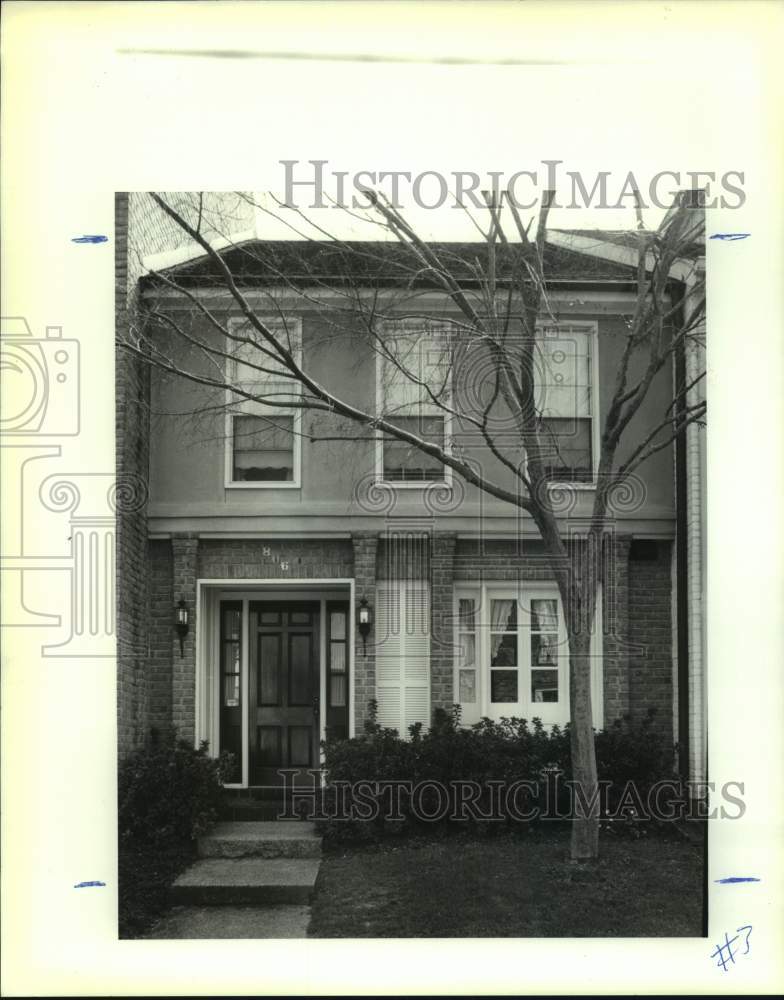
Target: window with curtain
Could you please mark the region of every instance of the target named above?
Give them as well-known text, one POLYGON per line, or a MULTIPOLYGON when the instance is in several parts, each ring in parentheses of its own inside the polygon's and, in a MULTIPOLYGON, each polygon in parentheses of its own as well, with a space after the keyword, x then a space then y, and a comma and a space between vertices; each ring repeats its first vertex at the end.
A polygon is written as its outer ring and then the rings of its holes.
POLYGON ((532 703, 559 702, 558 660, 559 652, 558 611, 558 602, 554 599, 532 599, 530 603, 531 688, 531 699, 532 703))
POLYGON ((593 433, 593 330, 584 327, 572 326, 545 326, 538 329, 534 369, 536 406, 540 416, 540 432, 548 475, 554 481, 592 483, 594 474, 593 433))
POLYGON ((515 703, 519 700, 518 695, 519 678, 518 673, 518 635, 517 602, 511 599, 493 599, 491 603, 490 644, 490 700, 494 703, 515 703))
POLYGON ((531 581, 513 589, 508 583, 486 584, 484 594, 479 586, 459 586, 455 595, 453 626, 454 630, 453 698, 461 706, 461 721, 468 725, 476 724, 483 716, 498 719, 515 714, 530 719, 538 716, 544 723, 562 725, 568 720, 569 704, 568 677, 568 645, 565 633, 561 602, 554 584, 531 581))
MULTIPOLYGON (((378 352, 379 400, 380 412, 391 424, 443 449, 447 442, 447 422, 445 414, 436 401, 449 398, 451 386, 451 370, 449 324, 406 322, 386 324, 380 332, 385 347, 378 352)), ((384 481, 394 483, 441 482, 445 477, 445 466, 437 458, 428 455, 414 445, 387 435, 382 438, 382 477, 384 481)))
MULTIPOLYGON (((298 479, 297 457, 298 451, 299 412, 289 406, 278 406, 237 399, 234 394, 228 393, 233 408, 229 418, 231 455, 229 478, 231 484, 295 484, 298 479)), ((231 355, 229 366, 232 383, 243 390, 269 399, 271 403, 295 400, 300 393, 300 385, 288 376, 283 362, 262 353, 255 345, 228 340, 228 351, 231 355)), ((264 318, 265 322, 297 360, 301 361, 301 335, 299 321, 264 318)), ((260 335, 247 324, 231 324, 234 335, 245 335, 262 344, 260 335)))
POLYGON ((233 481, 292 482, 294 477, 294 415, 261 416, 233 415, 233 481))

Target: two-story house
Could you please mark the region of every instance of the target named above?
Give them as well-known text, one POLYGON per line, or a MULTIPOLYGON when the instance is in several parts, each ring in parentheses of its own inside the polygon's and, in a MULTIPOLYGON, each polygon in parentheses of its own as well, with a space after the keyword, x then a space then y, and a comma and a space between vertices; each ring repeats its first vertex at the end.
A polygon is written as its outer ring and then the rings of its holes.
MULTIPOLYGON (((175 725, 183 738, 235 753, 237 788, 276 783, 279 768, 317 768, 324 737, 359 734, 375 701, 379 723, 405 732, 414 723, 428 724, 434 710, 459 705, 462 723, 517 716, 563 725, 571 715, 564 609, 540 535, 529 515, 460 478, 450 467, 393 438, 323 411, 258 405, 225 386, 274 394, 283 377, 273 364, 254 367, 240 343, 227 342, 221 371, 203 344, 219 345, 218 325, 240 334, 248 326, 213 260, 196 254, 133 281, 133 309, 118 247, 118 333, 144 322, 157 338, 165 364, 151 367, 121 350, 118 354, 118 472, 141 483, 142 502, 121 514, 118 537, 120 752, 137 745, 151 726, 175 725), (201 381, 165 371, 166 366, 186 370, 201 381)), ((412 277, 406 249, 398 244, 246 240, 224 251, 224 260, 253 311, 281 335, 312 378, 364 412, 376 412, 449 449, 513 489, 511 473, 462 413, 487 407, 494 381, 481 350, 450 361, 450 332, 462 319, 444 290, 412 277), (432 392, 448 391, 451 407, 434 406, 432 392), (404 357, 417 379, 402 377, 396 359, 404 357)), ((688 600, 686 492, 697 470, 683 440, 652 455, 611 517, 591 652, 594 725, 599 729, 626 715, 639 721, 653 707, 658 739, 690 748, 681 761, 684 776, 700 778, 704 762, 701 678, 695 679, 688 637, 700 625, 688 600)), ((601 430, 636 295, 634 245, 622 234, 553 232, 545 248, 549 314, 541 318, 539 387, 548 392, 547 425, 555 441, 551 474, 563 531, 580 535, 590 516, 601 430)), ((657 377, 628 434, 637 442, 661 420, 672 400, 674 371, 668 365, 657 377)), ((441 245, 470 287, 472 262, 487 254, 484 244, 441 245)), ((509 441, 502 413, 493 413, 495 441, 509 441)), ((127 227, 128 196, 118 198, 118 235, 127 227)), ((506 296, 509 283, 499 271, 499 295, 506 296)))

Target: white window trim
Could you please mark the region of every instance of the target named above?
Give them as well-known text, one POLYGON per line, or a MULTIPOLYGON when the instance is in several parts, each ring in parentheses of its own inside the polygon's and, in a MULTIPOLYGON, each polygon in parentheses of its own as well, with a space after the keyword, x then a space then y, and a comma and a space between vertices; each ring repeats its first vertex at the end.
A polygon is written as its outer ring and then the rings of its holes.
MULTIPOLYGON (((537 322, 537 331, 548 325, 589 333, 590 337, 591 361, 591 432, 593 481, 589 483, 555 480, 548 483, 548 489, 562 489, 566 487, 581 492, 595 491, 601 439, 599 376, 599 325, 597 320, 583 320, 575 319, 560 323, 537 322)), ((377 430, 375 452, 375 478, 380 485, 397 490, 423 490, 433 485, 452 486, 453 470, 446 464, 444 480, 436 481, 402 483, 383 479, 383 433, 377 430)), ((379 324, 379 332, 384 337, 393 336, 396 331, 414 330, 423 320, 405 318, 398 320, 390 319, 379 324)), ((453 417, 451 413, 442 410, 444 418, 445 453, 452 454, 453 417)), ((383 357, 377 353, 375 371, 375 397, 379 405, 382 397, 383 357)), ((434 320, 429 322, 446 327, 450 325, 450 320, 434 320)))
MULTIPOLYGON (((302 410, 297 408, 281 407, 269 407, 270 415, 286 415, 293 416, 293 460, 292 481, 233 481, 233 417, 245 415, 241 409, 242 404, 233 400, 234 394, 227 389, 225 395, 227 404, 224 427, 224 488, 228 490, 264 490, 301 489, 302 483, 302 410)), ((302 321, 300 317, 287 318, 286 323, 298 342, 295 359, 300 366, 302 362, 302 321)), ((274 315, 262 316, 258 319, 271 326, 281 326, 281 317, 274 315)), ((228 326, 230 331, 247 324, 245 318, 236 316, 229 319, 228 326)))
MULTIPOLYGON (((508 581, 491 581, 480 584, 461 583, 455 585, 453 596, 453 703, 459 704, 460 641, 459 602, 461 598, 473 598, 476 603, 475 638, 477 710, 479 719, 491 716, 490 687, 491 680, 489 624, 491 601, 495 599, 507 599, 556 598, 559 606, 559 636, 565 644, 567 636, 562 604, 557 584, 546 581, 523 581, 517 585, 508 581)), ((604 728, 604 695, 603 616, 601 585, 597 593, 594 630, 590 641, 591 669, 591 691, 593 724, 596 729, 604 728)), ((536 708, 554 703, 531 703, 528 685, 532 668, 528 656, 518 658, 518 670, 525 668, 524 691, 529 696, 517 703, 509 703, 509 711, 503 714, 510 716, 522 711, 529 721, 538 715, 536 708), (518 711, 518 704, 526 706, 518 711)), ((568 650, 559 659, 559 686, 565 696, 566 715, 557 725, 564 725, 571 718, 571 707, 569 701, 569 663, 568 650)), ((522 636, 531 634, 518 622, 518 652, 522 646, 522 636)), ((557 724, 543 720, 545 727, 557 724)))
POLYGON ((599 451, 601 444, 600 398, 599 391, 599 349, 598 320, 570 320, 563 323, 537 323, 537 330, 545 326, 564 326, 572 329, 583 330, 591 334, 591 407, 592 465, 593 483, 580 483, 567 480, 563 481, 555 480, 547 483, 549 489, 560 489, 567 488, 583 492, 595 490, 599 464, 599 451))
MULTIPOLYGON (((390 489, 407 491, 414 490, 422 491, 434 487, 452 487, 453 473, 451 466, 444 464, 444 478, 440 480, 431 480, 419 482, 404 482, 392 481, 384 479, 383 432, 377 429, 375 445, 375 479, 378 484, 390 489)), ((396 332, 405 335, 406 330, 411 331, 422 325, 423 319, 402 318, 398 320, 391 319, 379 322, 379 333, 384 338, 393 337, 396 332)), ((377 351, 375 367, 375 389, 376 411, 382 417, 380 409, 383 397, 382 386, 384 357, 377 351)), ((444 453, 451 456, 452 450, 453 417, 448 411, 439 410, 434 416, 444 416, 444 453)), ((425 320, 434 326, 449 327, 453 325, 449 320, 425 320)), ((447 397, 451 396, 451 380, 447 397)))

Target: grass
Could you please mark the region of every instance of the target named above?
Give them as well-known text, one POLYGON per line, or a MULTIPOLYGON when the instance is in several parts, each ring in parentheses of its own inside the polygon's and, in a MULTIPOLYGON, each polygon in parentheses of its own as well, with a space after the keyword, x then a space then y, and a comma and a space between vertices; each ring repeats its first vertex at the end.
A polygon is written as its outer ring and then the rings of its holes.
POLYGON ((702 936, 702 849, 673 835, 630 840, 611 833, 602 837, 599 862, 591 865, 574 865, 568 859, 569 835, 566 829, 541 833, 507 834, 476 840, 460 834, 438 841, 409 841, 358 848, 339 848, 325 855, 317 882, 309 937, 583 937, 702 936))

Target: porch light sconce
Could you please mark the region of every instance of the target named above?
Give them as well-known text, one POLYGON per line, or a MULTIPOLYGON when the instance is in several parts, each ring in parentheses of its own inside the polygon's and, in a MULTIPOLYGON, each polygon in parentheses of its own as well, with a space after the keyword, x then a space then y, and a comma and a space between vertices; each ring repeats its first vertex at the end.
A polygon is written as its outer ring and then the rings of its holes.
POLYGON ((366 649, 366 641, 372 626, 372 610, 364 596, 359 603, 357 628, 363 642, 363 654, 366 649))
POLYGON ((186 604, 181 598, 176 608, 175 621, 175 629, 179 637, 181 658, 184 656, 184 642, 189 630, 189 613, 186 604))

